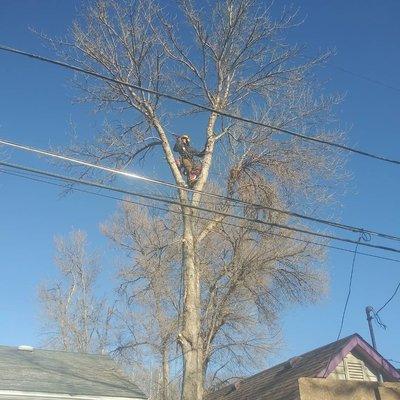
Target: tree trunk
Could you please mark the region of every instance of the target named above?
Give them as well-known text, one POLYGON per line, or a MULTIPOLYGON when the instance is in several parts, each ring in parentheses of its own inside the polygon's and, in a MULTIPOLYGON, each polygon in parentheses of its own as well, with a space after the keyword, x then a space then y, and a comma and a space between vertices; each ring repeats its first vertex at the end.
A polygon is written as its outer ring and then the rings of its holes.
POLYGON ((203 384, 202 365, 203 361, 202 350, 202 345, 200 331, 200 273, 195 261, 195 243, 193 235, 192 222, 192 210, 183 207, 184 209, 183 223, 184 227, 182 249, 182 260, 184 293, 182 319, 182 327, 179 336, 179 340, 183 355, 184 369, 182 391, 182 400, 202 400, 203 392, 203 384))
POLYGON ((168 400, 169 396, 168 395, 169 375, 169 368, 168 353, 167 348, 166 346, 163 350, 162 355, 162 367, 161 398, 163 400, 168 400))
MULTIPOLYGON (((182 396, 182 400, 202 400, 204 379, 203 372, 203 343, 201 337, 201 303, 200 280, 200 272, 196 260, 195 252, 196 242, 193 233, 193 209, 182 207, 183 217, 182 265, 183 271, 184 297, 183 301, 182 322, 182 327, 178 338, 182 349, 184 365, 183 373, 182 396)), ((212 158, 215 141, 213 132, 215 124, 218 115, 213 112, 210 116, 207 128, 207 133, 206 154, 203 160, 203 169, 195 188, 198 192, 202 190, 207 180, 212 158)), ((193 193, 192 205, 198 205, 201 197, 201 193, 193 193)))

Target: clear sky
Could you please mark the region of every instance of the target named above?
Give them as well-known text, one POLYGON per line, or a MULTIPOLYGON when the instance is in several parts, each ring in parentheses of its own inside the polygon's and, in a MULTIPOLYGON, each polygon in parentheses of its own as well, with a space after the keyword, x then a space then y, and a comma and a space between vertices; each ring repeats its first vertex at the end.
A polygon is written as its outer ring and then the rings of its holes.
MULTIPOLYGON (((376 1, 368 0, 291 0, 290 4, 300 6, 306 22, 291 33, 290 41, 306 45, 311 54, 321 48, 336 48, 337 54, 333 64, 399 88, 397 91, 371 83, 333 68, 326 69, 322 72, 331 76, 328 86, 332 91, 346 93, 345 100, 337 109, 337 114, 343 126, 349 128, 348 144, 400 160, 399 114, 400 96, 399 64, 400 60, 400 2, 393 0, 376 1)), ((60 198, 58 189, 0 174, 0 344, 10 345, 29 344, 38 346, 41 342, 36 294, 39 283, 54 276, 53 253, 53 235, 68 233, 73 227, 88 231, 90 244, 98 248, 106 255, 111 250, 97 228, 115 209, 116 204, 110 200, 78 194, 60 198)), ((77 124, 82 135, 92 133, 102 118, 90 113, 90 107, 72 103, 73 92, 67 87, 71 74, 58 68, 0 52, 0 136, 40 147, 67 144, 70 120, 77 124)), ((344 223, 400 235, 399 191, 399 167, 351 155, 348 167, 353 176, 346 193, 341 199, 341 208, 338 213, 344 223)), ((331 276, 331 289, 327 299, 315 305, 291 308, 284 313, 282 322, 285 342, 281 350, 270 362, 275 362, 306 351, 335 339, 347 290, 352 254, 331 250, 327 266, 331 276)), ((52 54, 28 28, 35 28, 51 35, 63 35, 76 14, 77 1, 41 0, 0 0, 0 43, 47 55, 52 54)), ((361 256, 356 261, 353 289, 343 332, 343 336, 356 332, 369 339, 364 309, 368 304, 378 308, 389 296, 400 279, 400 264, 361 256)), ((400 294, 381 315, 388 327, 386 331, 376 327, 378 345, 382 355, 400 361, 400 347, 398 343, 400 332, 400 294)), ((33 165, 41 164, 33 157, 10 151, 4 151, 11 160, 33 165)), ((105 265, 106 271, 112 271, 111 265, 105 265)), ((276 5, 287 3, 279 0, 276 5)))

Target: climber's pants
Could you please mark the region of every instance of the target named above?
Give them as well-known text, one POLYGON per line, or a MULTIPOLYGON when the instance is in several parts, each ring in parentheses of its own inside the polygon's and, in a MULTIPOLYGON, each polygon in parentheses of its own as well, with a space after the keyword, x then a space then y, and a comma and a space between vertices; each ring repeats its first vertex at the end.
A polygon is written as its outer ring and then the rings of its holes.
POLYGON ((193 161, 187 158, 182 158, 182 163, 188 175, 190 174, 193 168, 193 161))

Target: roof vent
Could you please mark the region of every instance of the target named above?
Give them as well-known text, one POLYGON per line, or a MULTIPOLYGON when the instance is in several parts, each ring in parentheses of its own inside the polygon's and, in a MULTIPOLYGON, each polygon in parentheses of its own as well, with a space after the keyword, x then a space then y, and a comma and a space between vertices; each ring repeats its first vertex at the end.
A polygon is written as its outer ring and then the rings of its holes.
POLYGON ((294 357, 290 359, 289 358, 288 365, 289 363, 288 367, 290 368, 294 368, 298 366, 301 362, 302 361, 302 357, 294 357))
POLYGON ((239 380, 235 382, 234 385, 234 390, 239 390, 240 387, 242 382, 243 381, 239 380))
POLYGON ((20 345, 19 347, 18 345, 18 350, 22 351, 33 352, 34 348, 32 346, 26 345, 20 345))
POLYGON ((229 390, 226 394, 226 395, 238 390, 241 386, 242 380, 237 380, 237 381, 230 385, 229 388, 230 388, 229 390))
POLYGON ((363 364, 361 360, 352 361, 348 360, 346 360, 347 374, 348 379, 351 380, 358 380, 362 381, 365 380, 365 377, 363 364))

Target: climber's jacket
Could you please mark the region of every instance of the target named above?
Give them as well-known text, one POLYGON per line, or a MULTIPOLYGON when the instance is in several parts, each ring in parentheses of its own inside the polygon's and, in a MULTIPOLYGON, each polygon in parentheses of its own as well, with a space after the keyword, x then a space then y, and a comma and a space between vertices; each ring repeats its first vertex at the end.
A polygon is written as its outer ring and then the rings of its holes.
POLYGON ((191 146, 189 143, 185 143, 179 138, 178 138, 174 146, 173 150, 179 153, 182 158, 186 158, 193 161, 193 157, 197 156, 198 157, 202 157, 205 155, 205 151, 199 151, 191 146))

